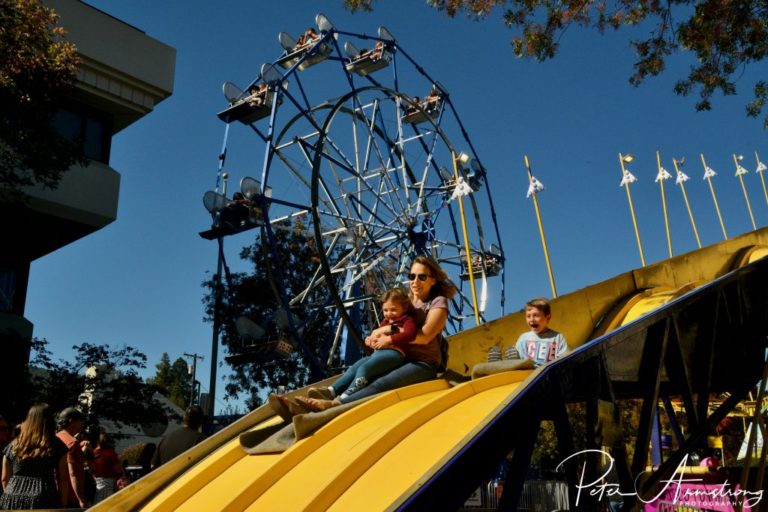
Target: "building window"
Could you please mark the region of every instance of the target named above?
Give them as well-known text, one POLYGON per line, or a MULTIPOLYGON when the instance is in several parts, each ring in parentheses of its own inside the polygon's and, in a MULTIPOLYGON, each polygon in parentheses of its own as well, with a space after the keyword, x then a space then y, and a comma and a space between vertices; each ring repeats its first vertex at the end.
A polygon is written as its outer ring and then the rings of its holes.
POLYGON ((108 116, 90 111, 84 107, 68 106, 59 108, 56 114, 54 122, 58 132, 63 136, 72 141, 81 144, 85 157, 107 164, 109 160, 111 141, 111 127, 108 116))

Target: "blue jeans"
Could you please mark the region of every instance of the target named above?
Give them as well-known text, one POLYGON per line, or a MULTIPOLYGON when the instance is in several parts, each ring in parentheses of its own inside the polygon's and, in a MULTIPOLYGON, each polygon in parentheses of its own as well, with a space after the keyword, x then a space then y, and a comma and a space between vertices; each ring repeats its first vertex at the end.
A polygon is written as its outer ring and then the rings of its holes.
POLYGON ((354 380, 358 369, 364 364, 366 363, 370 356, 364 356, 357 361, 344 372, 341 377, 334 382, 331 386, 335 392, 335 396, 340 396, 351 384, 354 380))
MULTIPOLYGON (((387 373, 376 379, 370 384, 359 391, 340 401, 343 403, 347 403, 362 399, 383 392, 418 383, 435 379, 437 376, 437 370, 435 366, 426 362, 416 361, 410 361, 387 373)), ((351 376, 343 388, 345 389, 351 384, 354 374, 351 370, 365 362, 363 358, 353 365, 333 386, 338 393, 341 387, 336 385, 351 372, 351 376)))
POLYGON ((358 367, 355 376, 355 380, 359 378, 364 378, 368 383, 375 378, 387 373, 404 364, 405 360, 404 355, 398 351, 393 349, 382 349, 376 351, 368 357, 366 362, 362 365, 358 367))
POLYGON ((389 372, 402 365, 405 361, 404 357, 399 351, 392 349, 381 349, 368 356, 363 357, 346 370, 345 372, 332 386, 337 396, 346 391, 351 384, 359 378, 364 378, 367 382, 371 382, 375 378, 389 372))

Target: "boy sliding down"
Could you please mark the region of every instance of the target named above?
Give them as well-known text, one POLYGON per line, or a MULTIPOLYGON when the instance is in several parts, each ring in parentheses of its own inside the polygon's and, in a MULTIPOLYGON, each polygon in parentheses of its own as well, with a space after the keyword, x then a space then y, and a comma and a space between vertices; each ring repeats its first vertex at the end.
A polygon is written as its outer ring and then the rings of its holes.
POLYGON ((550 303, 544 298, 537 298, 527 302, 525 306, 525 319, 530 331, 521 334, 515 344, 514 348, 510 347, 507 351, 507 359, 485 363, 480 363, 474 366, 472 372, 473 379, 508 370, 529 369, 541 366, 565 354, 568 349, 566 341, 562 334, 548 327, 551 316, 550 303))

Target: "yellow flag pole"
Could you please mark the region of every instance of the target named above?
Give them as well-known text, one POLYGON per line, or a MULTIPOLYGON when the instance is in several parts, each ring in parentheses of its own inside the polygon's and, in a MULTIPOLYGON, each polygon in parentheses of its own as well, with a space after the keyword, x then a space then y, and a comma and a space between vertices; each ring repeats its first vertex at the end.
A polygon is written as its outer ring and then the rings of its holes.
POLYGON ((665 179, 661 175, 662 171, 662 167, 661 162, 659 151, 656 152, 657 160, 657 164, 659 175, 659 180, 662 201, 663 211, 666 233, 668 248, 668 253, 670 258, 674 257, 673 256, 673 252, 671 239, 671 235, 669 223, 668 216, 665 193, 664 187, 664 183, 665 179))
POLYGON ((756 226, 748 195, 742 176, 739 172, 741 166, 738 163, 740 159, 733 153, 734 164, 735 163, 738 177, 742 188, 752 225, 754 230, 756 230, 756 226))
POLYGON ((704 168, 705 174, 705 178, 708 183, 716 210, 723 234, 726 241, 728 239, 726 231, 714 188, 712 183, 711 178, 708 174, 708 168, 705 161, 704 155, 700 154, 702 164, 704 168))
MULTIPOLYGON (((766 188, 765 180, 763 175, 765 171, 757 173, 761 176, 760 177, 763 190, 766 201, 767 205, 768 203, 768 192, 766 188)), ((762 163, 758 154, 755 150, 755 155, 758 167, 758 169, 760 168, 762 163)))
MULTIPOLYGON (((532 197, 538 224, 544 254, 553 296, 553 298, 557 298, 557 293, 552 269, 547 245, 543 227, 543 223, 541 218, 540 211, 537 199, 537 194, 534 190, 532 197)), ((524 158, 529 178, 529 182, 533 183, 534 179, 527 154, 524 158)))
MULTIPOLYGON (((698 248, 702 247, 700 239, 698 232, 687 195, 684 183, 681 179, 679 183, 682 193, 684 200, 689 216, 697 243, 698 248)), ((673 158, 673 164, 676 171, 676 177, 679 177, 680 173, 678 166, 678 161, 673 158)))
MULTIPOLYGON (((474 273, 472 267, 471 253, 470 249, 468 232, 462 198, 459 194, 457 198, 459 205, 460 215, 462 223, 462 227, 469 277, 473 303, 473 307, 476 324, 480 326, 480 320, 476 290, 475 286, 474 273)), ((452 156, 454 175, 454 180, 458 185, 459 177, 457 162, 457 157, 454 151, 452 151, 452 156)))
MULTIPOLYGON (((645 267, 645 261, 638 227, 634 209, 630 191, 629 187, 630 183, 626 183, 625 187, 632 219, 640 257, 642 266, 645 267)), ((622 172, 622 179, 626 171, 624 164, 625 160, 624 161, 625 156, 619 153, 619 159, 622 172)))

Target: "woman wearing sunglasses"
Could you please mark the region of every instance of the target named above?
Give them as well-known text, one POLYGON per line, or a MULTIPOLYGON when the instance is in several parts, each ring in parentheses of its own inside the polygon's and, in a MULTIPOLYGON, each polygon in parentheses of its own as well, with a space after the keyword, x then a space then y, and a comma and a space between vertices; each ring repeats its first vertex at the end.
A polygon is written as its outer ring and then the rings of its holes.
MULTIPOLYGON (((330 396, 327 388, 314 388, 310 390, 310 398, 297 397, 295 402, 285 398, 281 401, 283 414, 287 408, 290 415, 302 412, 324 410, 334 406, 359 400, 382 392, 417 383, 435 379, 439 368, 443 362, 441 352, 442 333, 448 317, 448 300, 456 294, 457 290, 450 282, 446 273, 434 260, 425 256, 418 256, 413 260, 408 276, 410 298, 415 310, 423 315, 423 321, 416 337, 409 346, 405 364, 379 377, 367 386, 343 398, 330 396), (311 398, 323 395, 328 398, 311 398)), ((389 327, 375 329, 364 341, 368 347, 378 350, 393 347, 389 327)))

